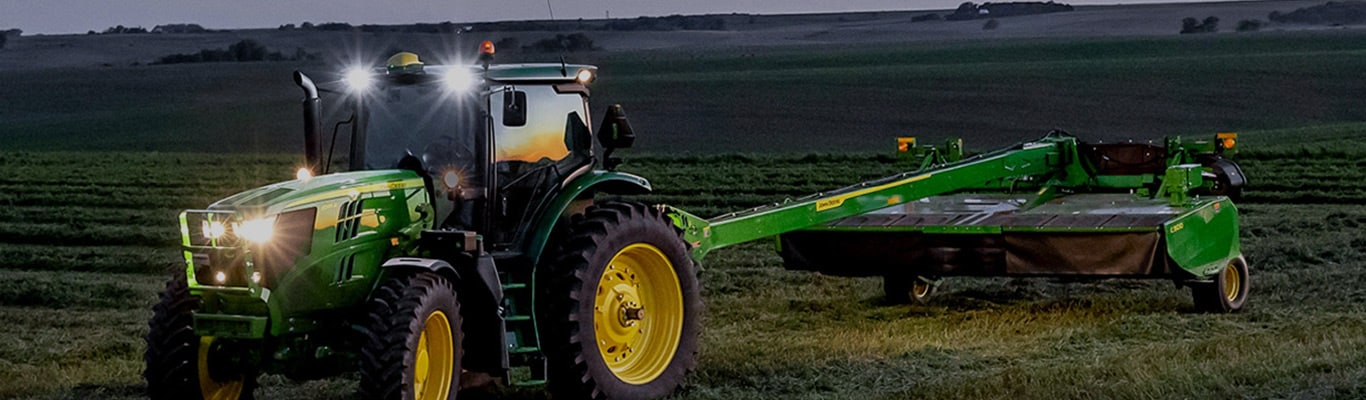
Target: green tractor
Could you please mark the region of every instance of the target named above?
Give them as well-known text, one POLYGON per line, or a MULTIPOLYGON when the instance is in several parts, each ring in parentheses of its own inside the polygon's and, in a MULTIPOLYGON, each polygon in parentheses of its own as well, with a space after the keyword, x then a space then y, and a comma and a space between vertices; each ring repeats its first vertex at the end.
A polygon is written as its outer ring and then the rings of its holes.
POLYGON ((1168 138, 1163 146, 1137 143, 1087 144, 1064 132, 970 156, 956 140, 939 149, 902 139, 897 150, 915 169, 881 179, 706 219, 672 207, 596 198, 600 195, 639 195, 652 189, 646 179, 614 170, 621 162, 611 154, 634 143, 634 135, 620 106, 608 106, 596 136, 590 128, 587 100, 597 69, 583 65, 551 64, 490 65, 493 47, 485 41, 481 66, 425 66, 411 52, 394 55, 383 69, 347 72, 345 97, 356 113, 333 129, 350 124, 349 172, 330 173, 332 149, 322 152, 319 88, 300 72, 294 78, 304 92, 306 165, 296 179, 243 192, 180 216, 186 269, 170 281, 150 322, 145 359, 149 394, 156 399, 237 399, 251 396, 256 376, 268 372, 305 380, 359 369, 361 396, 368 399, 450 399, 463 388, 494 380, 531 385, 548 384, 556 398, 659 398, 676 392, 695 363, 701 326, 699 263, 711 250, 775 236, 786 268, 852 276, 884 276, 888 299, 927 297, 940 276, 991 276, 1165 279, 1191 288, 1195 307, 1208 312, 1237 312, 1250 294, 1250 271, 1239 246, 1236 199, 1248 180, 1230 158, 1237 153, 1235 133, 1192 139, 1168 138))
POLYGON ((697 270, 681 231, 661 209, 627 201, 594 201, 600 195, 632 195, 651 191, 646 179, 614 170, 619 161, 610 153, 631 146, 634 136, 620 106, 608 107, 597 135, 603 154, 595 152, 587 97, 596 67, 567 64, 492 65, 493 46, 485 41, 478 65, 425 66, 413 53, 398 53, 382 68, 349 70, 338 91, 355 110, 350 125, 349 170, 332 173, 332 150, 322 151, 319 87, 298 71, 293 78, 304 93, 306 163, 297 179, 249 190, 180 215, 186 269, 169 281, 148 325, 145 377, 151 399, 251 399, 258 374, 275 373, 294 379, 314 379, 359 370, 360 396, 369 399, 450 399, 461 389, 499 379, 520 384, 549 384, 558 398, 656 398, 674 393, 696 361, 702 308, 697 270))

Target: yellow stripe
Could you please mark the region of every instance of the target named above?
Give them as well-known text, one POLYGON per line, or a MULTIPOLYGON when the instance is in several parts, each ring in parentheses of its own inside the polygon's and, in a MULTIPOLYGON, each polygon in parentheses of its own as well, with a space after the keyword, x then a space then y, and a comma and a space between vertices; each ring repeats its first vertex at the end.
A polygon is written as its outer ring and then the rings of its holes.
POLYGON ((874 187, 868 188, 837 196, 827 199, 823 199, 816 202, 816 211, 824 211, 842 206, 845 200, 856 197, 916 182, 930 178, 933 174, 925 174, 903 180, 874 187))
POLYGON ((339 197, 350 197, 351 193, 361 194, 380 191, 409 189, 413 188, 426 187, 422 179, 409 179, 407 180, 376 183, 353 187, 343 187, 337 190, 330 191, 307 197, 290 203, 287 207, 293 207, 299 205, 316 202, 339 197))

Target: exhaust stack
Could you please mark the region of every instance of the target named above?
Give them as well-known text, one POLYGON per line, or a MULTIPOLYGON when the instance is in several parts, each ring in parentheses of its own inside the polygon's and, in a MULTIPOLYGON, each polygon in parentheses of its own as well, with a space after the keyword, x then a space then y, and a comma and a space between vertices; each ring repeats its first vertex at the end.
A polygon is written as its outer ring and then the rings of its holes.
POLYGON ((311 79, 301 72, 296 70, 293 74, 294 81, 304 92, 305 97, 302 104, 303 112, 306 166, 314 175, 319 174, 323 171, 320 136, 321 126, 321 107, 317 88, 311 79))

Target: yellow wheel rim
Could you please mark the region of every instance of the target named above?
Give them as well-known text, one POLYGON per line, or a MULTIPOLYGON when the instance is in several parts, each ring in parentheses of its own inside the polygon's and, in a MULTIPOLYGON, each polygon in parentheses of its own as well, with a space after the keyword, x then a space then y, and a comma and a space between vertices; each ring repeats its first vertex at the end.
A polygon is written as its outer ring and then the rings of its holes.
POLYGON ((671 262, 656 246, 638 243, 626 247, 616 254, 604 269, 597 286, 594 307, 594 332, 601 357, 617 378, 626 383, 639 385, 651 382, 665 371, 678 349, 684 320, 682 290, 676 273, 671 262))
POLYGON ((1236 300, 1240 293, 1241 280, 1238 269, 1234 262, 1230 262, 1226 267, 1222 278, 1223 282, 1224 292, 1227 300, 1231 302, 1236 300))
POLYGON ((199 387, 204 400, 236 400, 240 398, 244 389, 244 379, 233 380, 220 382, 213 379, 209 372, 209 356, 214 337, 201 337, 198 350, 197 362, 199 387))
POLYGON ((923 282, 918 279, 913 283, 912 290, 912 296, 919 298, 923 298, 928 296, 931 286, 927 283, 923 282))
POLYGON ((415 353, 413 368, 413 391, 415 400, 448 399, 454 375, 454 348, 452 332, 449 321, 442 311, 436 311, 427 316, 415 353))

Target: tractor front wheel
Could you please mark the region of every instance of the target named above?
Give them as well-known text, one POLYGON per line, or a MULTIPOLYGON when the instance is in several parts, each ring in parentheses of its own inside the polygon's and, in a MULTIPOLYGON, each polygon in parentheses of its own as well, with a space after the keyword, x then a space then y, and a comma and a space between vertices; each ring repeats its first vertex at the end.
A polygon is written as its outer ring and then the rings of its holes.
POLYGON ((369 304, 368 318, 360 360, 360 393, 362 398, 392 400, 443 400, 454 399, 459 387, 459 379, 461 370, 462 338, 460 306, 453 285, 446 279, 433 273, 421 273, 388 279, 376 288, 369 304))
POLYGON ((244 372, 229 360, 241 349, 234 349, 212 337, 196 336, 192 326, 192 313, 199 307, 199 299, 190 294, 184 275, 170 279, 153 310, 153 316, 149 323, 149 331, 144 338, 147 345, 144 355, 145 366, 144 377, 147 383, 147 394, 150 399, 183 399, 228 400, 251 399, 256 382, 254 373, 244 372))
POLYGON ((686 373, 694 367, 701 328, 702 305, 697 271, 679 231, 660 210, 633 202, 609 201, 592 206, 570 228, 553 267, 554 275, 548 301, 541 303, 551 311, 545 316, 552 324, 548 339, 550 384, 557 398, 585 399, 647 399, 670 396, 683 384, 686 373))
POLYGON ((1192 296, 1197 309, 1204 312, 1221 313, 1237 312, 1243 308, 1247 300, 1250 286, 1248 268, 1246 262, 1242 257, 1231 259, 1214 277, 1213 282, 1200 282, 1191 284, 1192 296))

